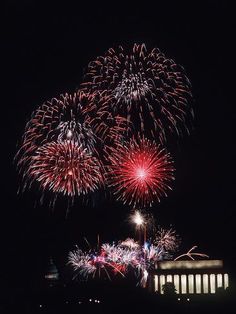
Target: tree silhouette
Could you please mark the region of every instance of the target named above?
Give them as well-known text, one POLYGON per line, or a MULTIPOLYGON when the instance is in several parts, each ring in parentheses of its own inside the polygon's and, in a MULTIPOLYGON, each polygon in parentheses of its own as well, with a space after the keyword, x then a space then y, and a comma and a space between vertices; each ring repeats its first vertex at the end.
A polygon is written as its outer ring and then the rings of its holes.
POLYGON ((175 286, 173 282, 166 282, 166 283, 162 285, 162 288, 164 295, 171 296, 172 296, 176 295, 176 291, 175 286))

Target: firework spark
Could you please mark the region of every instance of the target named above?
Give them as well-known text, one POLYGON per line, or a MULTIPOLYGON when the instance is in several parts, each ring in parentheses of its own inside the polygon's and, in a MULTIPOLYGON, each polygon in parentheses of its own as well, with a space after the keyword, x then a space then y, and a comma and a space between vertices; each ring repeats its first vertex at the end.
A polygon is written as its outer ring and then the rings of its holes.
POLYGON ((164 259, 171 258, 165 248, 161 243, 157 245, 153 244, 149 241, 142 245, 139 244, 132 239, 128 238, 127 240, 121 241, 117 244, 113 243, 113 244, 106 243, 101 245, 101 246, 97 251, 90 249, 90 253, 85 253, 78 248, 76 250, 69 253, 69 264, 72 265, 75 274, 74 278, 80 275, 87 280, 90 275, 93 279, 97 273, 100 277, 103 272, 111 280, 111 274, 118 274, 118 273, 124 277, 126 273, 133 270, 140 279, 139 283, 143 286, 146 286, 149 271, 155 267, 156 262, 164 259))
POLYGON ((143 216, 140 212, 141 211, 135 211, 135 212, 131 217, 132 222, 136 224, 136 225, 140 227, 141 226, 144 224, 145 224, 145 220, 143 216))
MULTIPOLYGON (((40 181, 44 189, 48 188, 55 193, 62 191, 64 186, 63 194, 68 195, 74 195, 83 193, 87 190, 93 190, 100 180, 98 177, 99 172, 98 165, 104 154, 104 148, 108 145, 120 145, 122 134, 127 128, 125 119, 119 116, 115 116, 105 110, 107 107, 106 103, 110 101, 110 97, 103 93, 94 93, 90 95, 80 91, 71 95, 67 94, 59 96, 59 99, 53 98, 50 102, 46 102, 33 113, 31 120, 27 123, 21 146, 16 156, 19 171, 23 174, 24 184, 24 189, 32 184, 32 180, 40 181), (87 187, 81 189, 80 185, 81 179, 87 168, 88 174, 94 175, 94 179, 89 183, 85 183, 87 187), (71 176, 69 171, 64 179, 59 175, 59 171, 63 176, 69 163, 76 163, 76 169, 71 176), (53 178, 58 176, 59 182, 49 182, 52 177, 50 173, 54 166, 56 171, 53 178), (79 163, 88 160, 88 167, 79 167, 79 163), (43 171, 41 175, 39 169, 43 171), (78 162, 74 161, 77 157, 78 162)), ((88 179, 86 175, 84 181, 88 179)))
POLYGON ((17 156, 21 156, 18 163, 20 165, 25 164, 39 147, 51 141, 57 141, 72 140, 76 142, 91 151, 94 151, 97 140, 104 141, 107 136, 114 139, 120 134, 119 131, 121 130, 124 119, 118 117, 114 117, 106 111, 104 107, 110 98, 103 93, 96 93, 88 95, 83 92, 79 92, 72 95, 67 94, 61 95, 58 99, 54 98, 40 106, 32 115, 32 117, 26 126, 21 147, 20 148, 17 156))
POLYGON ((121 242, 120 245, 122 247, 126 247, 131 249, 135 249, 136 247, 136 250, 139 246, 139 244, 131 238, 127 238, 127 239, 121 242))
POLYGON ((102 166, 98 159, 92 155, 76 143, 72 141, 65 141, 63 142, 51 142, 40 147, 36 152, 35 156, 33 156, 32 161, 27 173, 27 177, 32 181, 36 180, 40 183, 42 190, 49 190, 55 193, 61 193, 68 196, 73 196, 87 193, 96 189, 103 184, 102 166))
POLYGON ((114 193, 117 197, 117 199, 136 207, 144 208, 152 205, 155 200, 160 201, 160 197, 164 195, 167 196, 166 191, 170 188, 168 184, 174 179, 172 162, 170 156, 162 149, 153 142, 150 141, 144 138, 139 138, 138 141, 132 139, 121 147, 112 150, 112 154, 110 156, 110 166, 108 167, 107 178, 109 186, 113 189, 114 193))
POLYGON ((123 271, 124 267, 120 264, 113 261, 111 255, 109 258, 106 254, 102 248, 100 254, 93 252, 85 253, 78 248, 76 250, 69 253, 68 264, 72 265, 75 274, 74 279, 79 275, 83 276, 87 280, 90 275, 94 278, 97 274, 100 277, 103 272, 111 281, 110 269, 114 274, 118 273, 124 277, 123 271))
POLYGON ((167 229, 160 228, 157 232, 156 237, 154 242, 158 245, 157 246, 164 248, 167 251, 174 251, 178 248, 179 242, 180 241, 177 235, 176 234, 175 230, 171 229, 165 230, 167 229))
POLYGON ((161 228, 158 231, 154 241, 150 239, 142 245, 136 242, 131 237, 123 241, 119 241, 117 245, 113 242, 112 244, 107 243, 103 244, 96 250, 90 249, 89 253, 85 253, 77 247, 77 249, 69 253, 69 259, 68 263, 72 266, 75 273, 74 279, 79 275, 86 279, 90 276, 90 277, 94 278, 97 273, 100 277, 103 271, 110 280, 111 278, 111 274, 120 274, 123 278, 128 272, 132 272, 137 275, 139 285, 146 287, 150 271, 157 267, 157 262, 165 260, 177 260, 183 257, 187 256, 192 260, 196 257, 209 257, 205 254, 192 252, 196 249, 196 246, 192 247, 186 254, 183 254, 174 259, 172 254, 177 251, 180 240, 173 229, 166 230, 161 228))
POLYGON ((194 257, 194 256, 197 257, 195 256, 200 257, 204 257, 209 258, 209 256, 205 254, 196 252, 192 252, 197 248, 197 246, 193 246, 188 252, 180 255, 174 259, 175 261, 181 259, 181 258, 186 256, 193 260, 195 260, 194 257))
POLYGON ((132 51, 125 51, 120 45, 117 50, 111 48, 106 52, 105 56, 100 56, 96 60, 89 63, 88 70, 81 88, 86 91, 93 92, 97 90, 107 90, 114 98, 112 105, 113 110, 126 116, 133 123, 139 121, 139 123, 135 123, 137 130, 153 136, 158 135, 161 142, 165 141, 167 132, 175 132, 179 133, 184 127, 188 130, 187 125, 188 115, 192 116, 192 111, 189 105, 191 98, 191 85, 182 66, 177 65, 173 60, 168 58, 156 48, 150 51, 147 50, 144 44, 140 45, 134 44, 132 51))

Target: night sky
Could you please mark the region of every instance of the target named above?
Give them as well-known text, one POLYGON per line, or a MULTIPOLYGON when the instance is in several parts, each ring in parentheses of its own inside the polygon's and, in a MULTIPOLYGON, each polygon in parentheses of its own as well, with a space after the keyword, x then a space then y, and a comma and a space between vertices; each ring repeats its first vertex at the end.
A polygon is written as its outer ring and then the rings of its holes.
POLYGON ((233 68, 235 61, 232 51, 234 30, 232 9, 227 1, 207 1, 191 3, 187 1, 177 5, 176 1, 155 1, 155 6, 145 1, 132 7, 119 2, 94 6, 90 4, 77 5, 61 4, 50 5, 28 0, 16 1, 8 1, 3 12, 3 35, 1 41, 4 53, 2 77, 4 81, 1 102, 2 147, 1 152, 3 159, 1 166, 3 189, 1 212, 1 249, 4 262, 3 280, 19 289, 22 284, 27 286, 32 278, 40 277, 49 256, 53 256, 59 268, 63 269, 67 252, 77 243, 83 243, 83 235, 94 245, 98 232, 103 241, 112 241, 135 235, 133 228, 127 221, 129 208, 99 193, 94 196, 93 202, 86 206, 78 201, 71 207, 66 219, 67 202, 58 201, 53 210, 46 205, 40 205, 34 201, 40 197, 37 191, 17 195, 19 181, 13 160, 26 123, 32 112, 43 102, 66 92, 73 92, 79 85, 87 64, 109 48, 120 44, 128 48, 134 43, 145 43, 148 48, 158 47, 167 56, 184 66, 193 87, 195 117, 193 130, 190 136, 186 135, 168 146, 175 160, 176 178, 173 189, 168 198, 164 199, 151 209, 157 223, 165 227, 172 225, 182 239, 182 252, 194 245, 199 245, 199 251, 209 254, 210 258, 223 259, 231 272, 235 274, 233 267, 236 246, 234 240, 235 231, 234 206, 235 183, 234 176, 234 130, 235 114, 233 93, 235 93, 233 68))

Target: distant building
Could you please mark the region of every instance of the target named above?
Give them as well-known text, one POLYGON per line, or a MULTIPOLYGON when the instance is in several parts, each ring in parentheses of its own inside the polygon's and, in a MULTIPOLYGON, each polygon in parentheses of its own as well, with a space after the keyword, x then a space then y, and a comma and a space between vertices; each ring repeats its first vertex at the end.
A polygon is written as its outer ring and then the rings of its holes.
POLYGON ((50 258, 49 264, 45 273, 44 278, 45 279, 48 286, 51 287, 57 285, 59 281, 59 273, 57 268, 55 264, 54 263, 52 258, 50 258))
POLYGON ((177 294, 215 294, 217 291, 217 289, 226 289, 229 285, 229 280, 228 273, 225 272, 223 268, 223 260, 180 260, 176 261, 163 261, 157 263, 152 275, 150 273, 149 287, 151 291, 156 292, 163 294, 163 285, 167 282, 171 282, 174 284, 177 294))

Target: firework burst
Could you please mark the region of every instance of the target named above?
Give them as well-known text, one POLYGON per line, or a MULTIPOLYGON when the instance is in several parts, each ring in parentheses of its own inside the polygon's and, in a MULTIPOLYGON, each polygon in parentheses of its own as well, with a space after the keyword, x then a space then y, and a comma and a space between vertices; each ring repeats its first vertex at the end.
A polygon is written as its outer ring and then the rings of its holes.
MULTIPOLYGON (((144 243, 144 245, 139 244, 129 237, 128 239, 121 241, 117 244, 113 243, 113 244, 106 243, 101 245, 101 247, 94 250, 90 249, 89 253, 85 253, 78 248, 76 250, 69 253, 69 259, 68 263, 72 266, 75 273, 74 278, 80 275, 87 280, 89 276, 93 278, 97 275, 101 276, 104 273, 110 280, 112 274, 120 274, 123 278, 128 272, 133 271, 139 279, 139 285, 146 286, 149 271, 154 268, 157 262, 166 259, 172 259, 172 257, 163 243, 163 241, 159 243, 157 241, 154 245, 150 240, 144 243)), ((172 245, 170 250, 174 251, 173 245, 172 245)), ((174 236, 172 236, 172 241, 174 241, 174 236)), ((175 250, 177 247, 176 243, 175 250)))
POLYGON ((113 150, 110 156, 110 166, 108 167, 107 176, 108 185, 112 188, 118 200, 122 200, 125 203, 132 205, 136 208, 145 208, 152 205, 155 200, 160 201, 160 197, 164 195, 166 196, 166 190, 171 189, 168 183, 174 180, 173 173, 174 170, 170 156, 165 151, 165 150, 156 145, 154 141, 150 141, 144 138, 139 138, 139 140, 132 139, 123 146, 113 150))
MULTIPOLYGON (((86 279, 91 275, 94 279, 96 275, 100 277, 103 274, 111 280, 111 273, 116 274, 118 273, 124 277, 123 271, 126 267, 114 261, 114 257, 110 256, 107 256, 107 252, 105 252, 102 248, 100 254, 94 251, 94 252, 85 253, 78 248, 76 250, 69 253, 68 262, 73 268, 75 274, 74 278, 80 275, 86 279)), ((110 248, 106 248, 110 251, 115 251, 110 248)), ((118 256, 116 259, 117 260, 118 256)))
POLYGON ((94 93, 89 95, 79 91, 72 95, 66 94, 45 103, 36 110, 27 124, 20 148, 16 156, 18 169, 23 174, 24 184, 24 189, 31 184, 34 180, 39 181, 44 190, 48 189, 56 193, 60 191, 65 195, 80 195, 90 190, 94 190, 99 185, 101 174, 100 164, 104 154, 104 148, 108 145, 119 145, 123 137, 122 132, 126 131, 127 125, 125 119, 119 116, 115 116, 106 111, 107 105, 111 97, 103 93, 94 93), (70 166, 75 170, 71 176, 67 170, 70 166), (49 180, 58 180, 58 182, 49 180))
POLYGON ((21 145, 17 155, 19 158, 18 165, 20 166, 28 162, 31 157, 38 148, 46 143, 53 141, 57 141, 72 140, 92 152, 95 151, 97 142, 103 142, 107 137, 114 139, 119 138, 120 131, 122 130, 122 124, 124 120, 118 116, 114 117, 106 111, 104 107, 108 103, 110 98, 103 93, 94 93, 89 95, 79 91, 78 93, 61 95, 58 99, 54 98, 40 106, 33 114, 26 126, 21 145))
POLYGON ((176 234, 175 230, 170 229, 166 230, 166 229, 161 228, 157 231, 154 243, 156 243, 159 247, 163 248, 167 251, 174 251, 178 248, 179 242, 180 241, 177 235, 176 234))
POLYGON ((192 116, 192 110, 189 104, 191 97, 191 85, 182 67, 176 64, 173 60, 168 58, 156 48, 150 51, 147 50, 144 44, 140 45, 134 44, 132 51, 126 51, 120 46, 115 50, 111 48, 104 55, 89 63, 88 70, 81 88, 86 91, 93 92, 97 90, 105 90, 114 97, 111 109, 124 115, 135 124, 137 130, 152 136, 158 135, 161 142, 166 141, 166 133, 170 132, 179 134, 183 128, 188 130, 187 124, 188 116, 192 116))
POLYGON ((32 162, 27 172, 27 177, 32 181, 38 181, 43 190, 49 190, 55 193, 61 193, 68 196, 73 196, 87 193, 95 190, 101 186, 103 182, 102 166, 98 159, 87 152, 87 149, 82 148, 82 145, 78 146, 77 142, 69 141, 62 142, 51 142, 40 147, 36 152, 35 156, 32 157, 32 162))
MULTIPOLYGON (((24 178, 27 178, 28 169, 31 165, 38 149, 48 143, 53 142, 62 142, 66 140, 71 141, 78 142, 78 146, 82 144, 84 148, 88 148, 89 150, 93 150, 96 139, 94 134, 86 120, 86 118, 82 113, 82 106, 76 94, 72 95, 65 94, 60 96, 58 99, 54 98, 50 101, 48 101, 39 107, 33 114, 29 122, 27 123, 20 147, 17 153, 16 158, 18 162, 17 165, 20 172, 23 173, 24 178)), ((85 97, 84 93, 81 98, 85 97)))
POLYGON ((120 245, 122 247, 124 247, 132 249, 137 249, 139 246, 138 242, 134 241, 135 240, 131 238, 127 238, 127 239, 121 242, 120 245))

